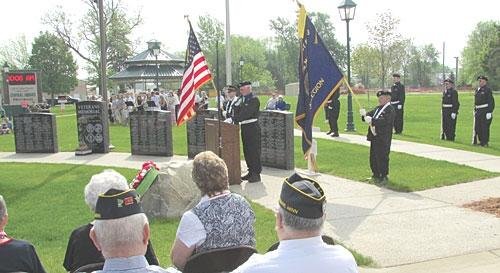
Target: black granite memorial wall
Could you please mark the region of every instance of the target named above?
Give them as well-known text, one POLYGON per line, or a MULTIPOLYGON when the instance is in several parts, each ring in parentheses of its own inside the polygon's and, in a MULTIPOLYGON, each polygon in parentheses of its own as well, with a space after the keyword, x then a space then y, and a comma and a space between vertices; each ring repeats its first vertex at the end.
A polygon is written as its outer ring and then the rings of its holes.
POLYGON ((294 126, 293 113, 284 111, 267 111, 260 111, 259 124, 261 128, 261 162, 263 166, 265 166, 289 170, 294 168, 294 138, 293 134, 294 126))
POLYGON ((107 111, 104 111, 105 102, 93 101, 83 101, 76 104, 77 123, 78 133, 78 138, 79 142, 83 142, 91 149, 93 153, 105 153, 109 152, 109 123, 107 111))
POLYGON ((172 132, 171 117, 171 111, 157 111, 135 111, 130 114, 130 126, 131 148, 132 154, 141 155, 173 156, 172 132))
POLYGON ((13 119, 14 125, 15 145, 16 153, 58 153, 58 148, 56 118, 54 114, 48 113, 26 113, 24 114, 15 115, 13 119))
POLYGON ((217 118, 217 111, 214 109, 210 109, 205 111, 198 111, 195 117, 188 121, 186 127, 187 125, 188 154, 188 158, 194 158, 197 154, 206 150, 205 143, 205 118, 217 118))

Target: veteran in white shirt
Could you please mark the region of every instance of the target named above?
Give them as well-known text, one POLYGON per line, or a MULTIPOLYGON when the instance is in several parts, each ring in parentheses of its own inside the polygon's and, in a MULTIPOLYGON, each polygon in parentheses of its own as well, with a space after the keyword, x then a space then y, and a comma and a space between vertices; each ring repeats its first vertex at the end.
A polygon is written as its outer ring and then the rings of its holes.
POLYGON ((275 272, 298 273, 308 272, 321 273, 331 272, 342 273, 354 273, 358 272, 356 263, 352 254, 346 249, 339 245, 328 245, 321 239, 321 232, 325 217, 325 209, 326 199, 323 191, 316 181, 295 174, 285 180, 283 184, 279 202, 279 209, 276 215, 276 230, 280 243, 277 249, 263 254, 253 254, 248 261, 232 272, 237 273, 271 273, 275 272))

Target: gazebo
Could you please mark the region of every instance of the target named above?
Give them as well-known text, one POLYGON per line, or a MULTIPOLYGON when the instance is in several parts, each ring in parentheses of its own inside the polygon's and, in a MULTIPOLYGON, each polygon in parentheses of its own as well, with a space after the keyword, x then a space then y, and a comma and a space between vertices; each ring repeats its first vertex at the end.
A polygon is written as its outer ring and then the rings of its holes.
POLYGON ((154 40, 147 42, 148 49, 125 61, 125 69, 111 76, 110 79, 120 84, 133 84, 135 90, 138 83, 144 84, 143 90, 146 90, 147 83, 154 83, 156 88, 160 82, 173 83, 178 83, 180 87, 184 69, 184 59, 178 57, 161 49, 161 42, 154 40))

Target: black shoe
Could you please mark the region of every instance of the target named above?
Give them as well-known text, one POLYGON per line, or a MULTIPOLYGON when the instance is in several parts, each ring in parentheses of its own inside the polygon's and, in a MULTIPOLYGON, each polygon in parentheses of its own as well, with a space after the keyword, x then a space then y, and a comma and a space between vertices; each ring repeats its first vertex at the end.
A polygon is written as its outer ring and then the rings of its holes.
POLYGON ((381 186, 384 186, 388 184, 388 177, 386 176, 379 178, 377 184, 381 186))
POLYGON ((255 174, 251 175, 248 179, 248 182, 251 183, 260 182, 261 180, 260 174, 255 174))
POLYGON ((241 180, 247 180, 252 176, 250 172, 247 173, 247 174, 241 177, 241 180))
POLYGON ((331 134, 331 137, 339 137, 339 134, 338 133, 335 133, 331 134))
POLYGON ((329 135, 333 133, 333 131, 329 131, 325 134, 329 135))

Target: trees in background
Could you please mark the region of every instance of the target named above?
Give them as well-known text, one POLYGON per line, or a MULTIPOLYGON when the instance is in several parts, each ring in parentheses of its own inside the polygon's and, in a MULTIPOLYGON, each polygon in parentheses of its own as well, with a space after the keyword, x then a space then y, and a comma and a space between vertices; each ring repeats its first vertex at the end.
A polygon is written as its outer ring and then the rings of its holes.
POLYGON ((29 64, 30 68, 42 71, 41 78, 43 90, 48 93, 49 93, 53 99, 55 94, 64 93, 69 93, 77 84, 77 79, 76 74, 77 70, 77 66, 69 49, 60 38, 50 33, 45 32, 36 37, 33 43, 31 56, 29 58, 29 64))
MULTIPOLYGON (((96 1, 92 0, 84 0, 87 10, 84 16, 80 18, 75 28, 76 21, 72 20, 69 15, 60 8, 46 15, 43 20, 62 41, 87 63, 86 69, 89 74, 89 81, 99 86, 100 72, 100 39, 98 13, 98 9, 96 1)), ((104 23, 106 27, 106 33, 107 71, 108 77, 121 69, 125 60, 133 54, 133 44, 130 38, 133 31, 142 21, 140 11, 135 14, 129 14, 121 0, 105 1, 104 10, 104 23)), ((113 84, 109 80, 107 84, 113 84)))
POLYGON ((486 75, 489 79, 489 85, 493 88, 498 90, 500 87, 500 21, 487 21, 483 22, 479 22, 468 38, 467 44, 462 52, 461 59, 462 68, 459 73, 459 80, 461 83, 470 84, 475 83, 478 75, 486 75))
POLYGON ((28 63, 30 55, 28 49, 28 43, 25 36, 21 35, 15 39, 8 42, 0 46, 0 65, 3 66, 5 62, 10 66, 10 69, 26 69, 29 67, 29 63, 28 63))

